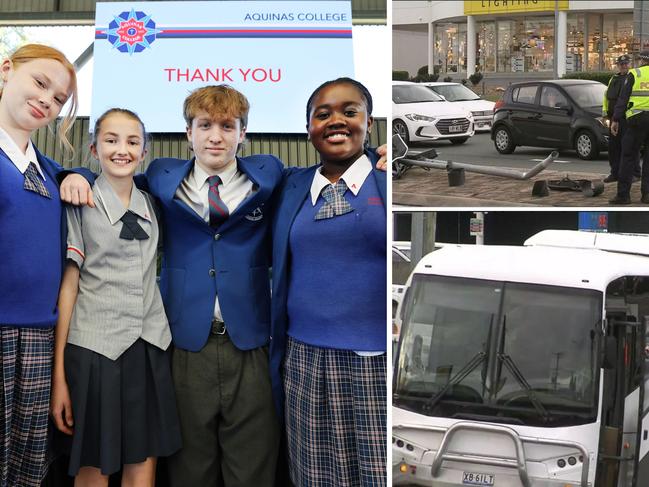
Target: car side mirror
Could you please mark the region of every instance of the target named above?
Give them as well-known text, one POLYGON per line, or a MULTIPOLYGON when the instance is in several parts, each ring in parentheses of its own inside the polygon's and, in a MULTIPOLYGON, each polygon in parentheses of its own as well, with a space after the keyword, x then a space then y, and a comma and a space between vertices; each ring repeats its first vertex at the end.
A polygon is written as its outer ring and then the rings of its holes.
POLYGON ((568 114, 572 114, 572 108, 569 104, 565 103, 560 103, 556 105, 555 104, 555 108, 565 112, 568 114))

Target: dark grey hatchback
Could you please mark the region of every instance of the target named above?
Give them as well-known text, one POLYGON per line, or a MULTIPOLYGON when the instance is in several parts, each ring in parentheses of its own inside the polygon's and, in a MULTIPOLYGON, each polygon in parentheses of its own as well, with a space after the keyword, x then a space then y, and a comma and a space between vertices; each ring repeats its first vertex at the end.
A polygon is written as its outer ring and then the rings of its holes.
POLYGON ((608 148, 608 121, 602 117, 602 104, 606 86, 596 81, 563 79, 559 80, 514 83, 507 88, 502 99, 496 103, 491 137, 498 152, 505 154, 512 153, 517 146, 529 146, 576 150, 578 157, 582 159, 593 159, 608 148))

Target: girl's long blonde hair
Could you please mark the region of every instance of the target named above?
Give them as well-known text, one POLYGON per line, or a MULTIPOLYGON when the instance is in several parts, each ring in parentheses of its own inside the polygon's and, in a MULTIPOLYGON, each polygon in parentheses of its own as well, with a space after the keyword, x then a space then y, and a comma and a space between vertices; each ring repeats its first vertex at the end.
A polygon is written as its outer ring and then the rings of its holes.
MULTIPOLYGON (((12 53, 9 58, 16 69, 21 64, 37 59, 52 59, 61 63, 70 75, 71 101, 69 108, 63 119, 59 124, 57 135, 63 149, 73 155, 74 149, 67 136, 75 120, 78 104, 77 81, 74 67, 62 52, 52 47, 39 44, 26 44, 12 53)), ((2 95, 2 89, 0 86, 0 99, 2 95)))

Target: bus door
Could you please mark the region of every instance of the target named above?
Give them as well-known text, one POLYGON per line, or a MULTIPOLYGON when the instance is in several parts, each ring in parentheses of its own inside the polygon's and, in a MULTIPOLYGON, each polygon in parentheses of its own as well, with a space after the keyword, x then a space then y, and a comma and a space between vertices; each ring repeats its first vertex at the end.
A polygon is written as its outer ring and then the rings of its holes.
POLYGON ((604 340, 604 378, 602 402, 602 425, 600 441, 598 471, 596 485, 600 487, 643 487, 649 485, 649 399, 649 370, 647 366, 647 324, 649 320, 649 278, 628 276, 612 282, 607 289, 606 306, 607 325, 604 340))
POLYGON ((635 482, 632 484, 637 487, 649 485, 649 338, 649 316, 644 316, 640 339, 641 358, 642 370, 640 371, 642 379, 642 384, 640 388, 640 405, 639 409, 640 413, 638 420, 638 450, 635 482))

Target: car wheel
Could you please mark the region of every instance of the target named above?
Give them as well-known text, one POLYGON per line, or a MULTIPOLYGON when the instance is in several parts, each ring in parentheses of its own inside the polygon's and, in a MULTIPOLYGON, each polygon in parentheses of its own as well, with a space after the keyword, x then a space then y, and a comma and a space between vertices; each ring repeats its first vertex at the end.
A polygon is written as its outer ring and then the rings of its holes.
POLYGON ((450 139, 450 142, 455 145, 465 144, 464 143, 470 138, 468 137, 461 137, 463 138, 458 138, 450 139))
POLYGON ((600 154, 596 137, 590 132, 585 130, 578 133, 575 138, 575 149, 579 158, 583 160, 591 160, 595 158, 600 154))
POLYGON ((496 148, 499 153, 504 154, 508 154, 512 153, 515 149, 515 145, 513 139, 509 130, 502 126, 500 126, 495 129, 494 136, 494 143, 496 148))
POLYGON ((397 119, 393 121, 393 134, 399 134, 404 141, 407 145, 409 141, 409 134, 407 126, 402 120, 397 119))

